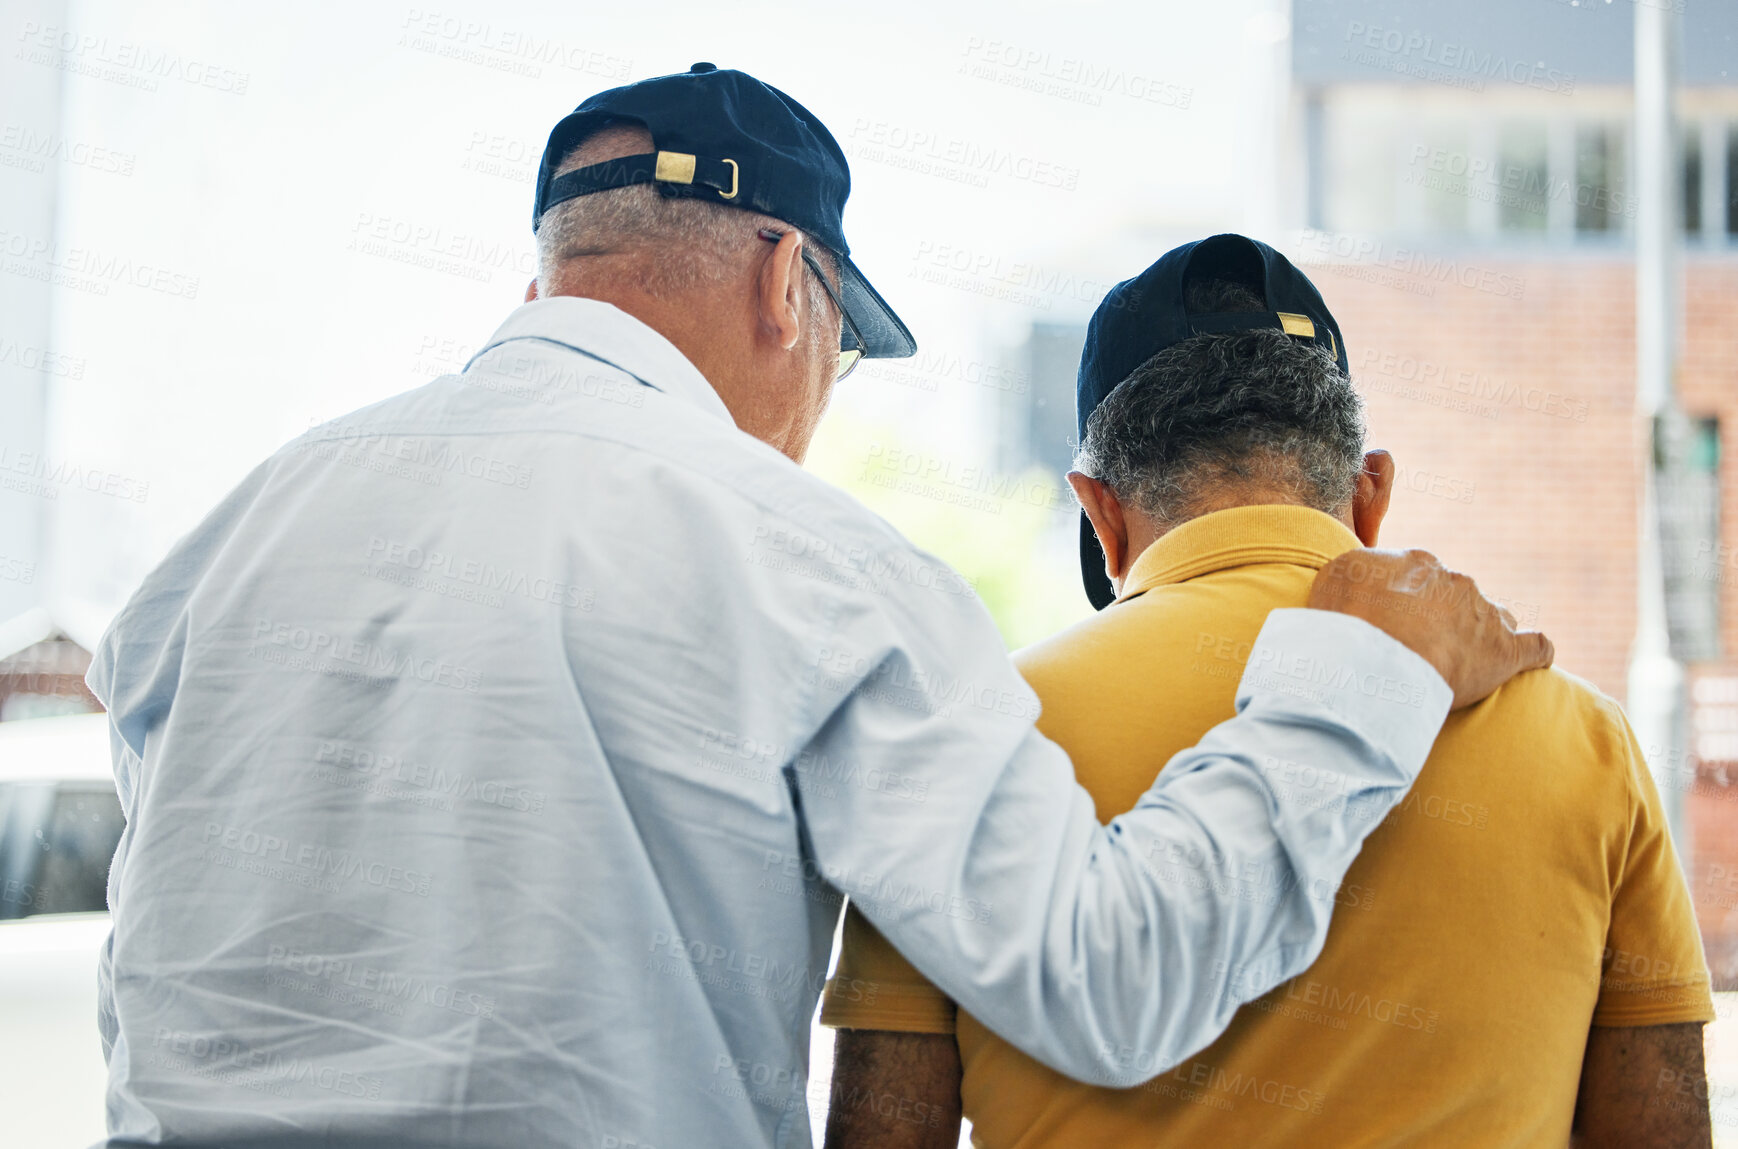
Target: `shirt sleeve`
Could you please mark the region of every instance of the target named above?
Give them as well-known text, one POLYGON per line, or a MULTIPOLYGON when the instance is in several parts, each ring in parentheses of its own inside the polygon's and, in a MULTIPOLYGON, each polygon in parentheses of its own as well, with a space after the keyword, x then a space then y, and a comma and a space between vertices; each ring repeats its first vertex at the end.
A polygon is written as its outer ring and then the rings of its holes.
POLYGON ((1714 1017, 1710 978, 1688 889, 1678 860, 1651 771, 1627 721, 1617 712, 1628 792, 1627 845, 1613 896, 1598 1000, 1592 1020, 1595 1026, 1622 1027, 1712 1021, 1714 1017))
POLYGON ((957 1010, 954 1003, 911 965, 853 905, 846 909, 839 962, 822 998, 821 1023, 829 1027, 916 1033, 950 1034, 955 1032, 957 1010))
POLYGON ((868 637, 842 619, 815 669, 831 714, 802 753, 811 759, 850 764, 854 785, 823 784, 834 772, 794 769, 816 867, 941 992, 1026 1053, 1064 1074, 1095 1084, 1124 1087, 1150 1078, 1212 1043, 1239 1006, 1305 969, 1324 945, 1335 893, 1364 839, 1413 783, 1452 701, 1447 685, 1424 660, 1360 619, 1309 610, 1274 611, 1257 640, 1236 697, 1238 714, 1173 759, 1133 810, 1102 826, 1064 751, 1035 731, 1038 701, 1006 656, 987 613, 974 601, 971 610, 906 608, 891 637, 868 637))

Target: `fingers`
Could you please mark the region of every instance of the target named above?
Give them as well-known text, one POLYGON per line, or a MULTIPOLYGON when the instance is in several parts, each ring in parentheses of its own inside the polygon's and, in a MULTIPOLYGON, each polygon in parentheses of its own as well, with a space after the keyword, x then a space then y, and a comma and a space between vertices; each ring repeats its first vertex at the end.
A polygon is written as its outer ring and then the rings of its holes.
POLYGON ((1534 631, 1519 631, 1513 611, 1483 596, 1471 576, 1444 567, 1431 553, 1420 550, 1396 551, 1364 550, 1346 552, 1320 569, 1310 593, 1309 606, 1342 612, 1371 623, 1420 655, 1439 672, 1452 690, 1456 709, 1478 702, 1518 673, 1551 666, 1555 651, 1549 637, 1534 631))
POLYGON ((1516 638, 1521 670, 1539 669, 1551 666, 1554 660, 1554 643, 1542 632, 1530 631, 1517 634, 1516 638))

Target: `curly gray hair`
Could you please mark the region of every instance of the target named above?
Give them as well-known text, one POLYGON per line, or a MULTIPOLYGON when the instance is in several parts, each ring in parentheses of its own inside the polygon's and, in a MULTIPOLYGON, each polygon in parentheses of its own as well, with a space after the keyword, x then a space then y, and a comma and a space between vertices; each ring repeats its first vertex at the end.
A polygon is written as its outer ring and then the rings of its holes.
MULTIPOLYGON (((1107 484, 1117 495, 1167 529, 1203 513, 1207 494, 1230 485, 1251 485, 1286 491, 1300 503, 1338 515, 1351 502, 1362 465, 1364 429, 1361 401, 1334 358, 1318 347, 1273 330, 1199 334, 1152 356, 1114 389, 1091 415, 1075 461, 1076 469, 1107 484)), ((1188 285, 1184 305, 1193 314, 1267 309, 1264 301, 1242 284, 1213 280, 1188 285)))

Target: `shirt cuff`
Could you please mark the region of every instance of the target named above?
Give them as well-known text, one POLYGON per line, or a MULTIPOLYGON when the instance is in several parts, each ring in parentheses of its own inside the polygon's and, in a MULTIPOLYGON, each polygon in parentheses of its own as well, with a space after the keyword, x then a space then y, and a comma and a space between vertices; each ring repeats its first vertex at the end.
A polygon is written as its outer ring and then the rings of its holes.
POLYGON ((1707 1023, 1716 1019, 1708 979, 1665 983, 1617 992, 1608 991, 1601 994, 1590 1023, 1596 1026, 1614 1028, 1700 1022, 1707 1023))
POLYGON ((934 986, 925 982, 897 984, 835 977, 828 982, 822 998, 821 1024, 829 1028, 876 1030, 896 1032, 949 1034, 955 1032, 957 1009, 954 1002, 934 986))
POLYGON ((1345 613, 1301 608, 1272 610, 1257 638, 1238 688, 1237 703, 1240 712, 1256 697, 1288 696, 1309 700, 1327 708, 1413 778, 1421 768, 1452 705, 1452 689, 1428 661, 1373 625, 1345 613))

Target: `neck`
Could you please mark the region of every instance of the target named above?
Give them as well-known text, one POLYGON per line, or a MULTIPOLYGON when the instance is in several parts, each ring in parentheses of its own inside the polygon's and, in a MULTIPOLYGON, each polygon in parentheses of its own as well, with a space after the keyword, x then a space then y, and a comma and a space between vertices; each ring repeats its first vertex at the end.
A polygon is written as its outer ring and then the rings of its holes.
POLYGON ((589 298, 613 305, 658 332, 689 360, 719 395, 738 428, 801 463, 807 445, 789 412, 773 401, 764 380, 759 382, 750 351, 725 343, 719 332, 742 328, 743 320, 718 315, 719 291, 652 291, 645 286, 647 280, 644 265, 595 266, 611 260, 598 259, 564 269, 549 295, 589 298))
POLYGON ((572 296, 596 300, 614 306, 650 327, 668 340, 711 381, 715 373, 707 369, 715 357, 711 343, 702 333, 704 329, 697 322, 699 301, 688 298, 687 293, 669 294, 655 293, 646 287, 646 277, 628 268, 581 268, 577 265, 566 268, 549 292, 549 296, 572 296))
MULTIPOLYGON (((1160 520, 1128 508, 1124 511, 1128 534, 1129 555, 1125 568, 1125 576, 1146 549, 1165 535, 1183 524, 1216 512, 1244 506, 1277 505, 1310 507, 1287 488, 1262 486, 1249 488, 1225 490, 1221 489, 1188 504, 1183 514, 1173 519, 1160 520)), ((1355 530, 1351 505, 1331 516, 1351 530, 1355 530)))
MULTIPOLYGON (((1187 522, 1215 512, 1244 506, 1277 505, 1299 506, 1314 509, 1286 486, 1263 486, 1245 488, 1220 489, 1191 502, 1180 517, 1160 524, 1157 520, 1148 520, 1154 524, 1154 539, 1187 522)), ((1353 529, 1352 509, 1349 505, 1338 513, 1330 515, 1349 529, 1353 529)))

